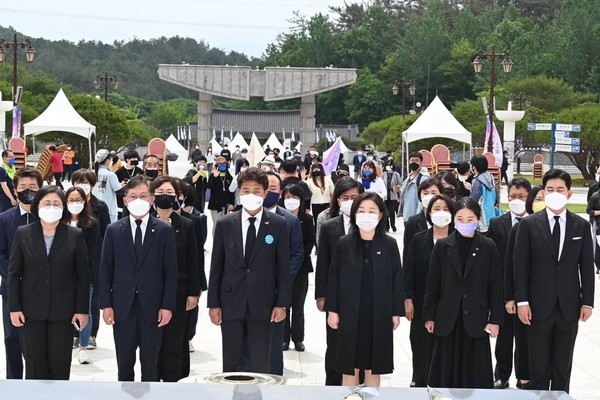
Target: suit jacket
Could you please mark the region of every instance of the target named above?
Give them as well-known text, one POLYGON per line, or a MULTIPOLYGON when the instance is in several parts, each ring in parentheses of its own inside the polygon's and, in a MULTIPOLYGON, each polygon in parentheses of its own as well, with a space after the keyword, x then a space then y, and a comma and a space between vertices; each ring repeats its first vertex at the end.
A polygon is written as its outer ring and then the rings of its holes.
POLYGON ((506 247, 506 253, 504 257, 504 271, 503 280, 504 298, 505 302, 515 300, 514 271, 514 254, 516 239, 516 234, 519 227, 520 223, 516 223, 512 228, 509 234, 506 247))
POLYGON ((489 323, 503 325, 504 312, 499 261, 497 249, 493 241, 476 231, 463 274, 457 242, 458 233, 454 232, 446 238, 438 240, 435 244, 431 258, 424 299, 423 316, 424 321, 435 321, 434 334, 438 336, 447 336, 454 328, 459 312, 463 312, 463 322, 466 333, 471 337, 484 337, 488 335, 484 330, 485 325, 489 323))
POLYGON ((190 219, 181 216, 174 212, 170 216, 172 226, 175 231, 177 253, 178 275, 179 285, 186 285, 187 289, 186 296, 200 296, 200 279, 198 257, 198 250, 204 252, 202 248, 198 249, 193 223, 190 219))
POLYGON ((302 266, 304 262, 304 249, 302 231, 299 219, 288 211, 280 206, 276 206, 274 210, 276 214, 285 218, 287 227, 289 233, 290 245, 289 249, 290 253, 290 259, 289 263, 292 282, 302 266))
POLYGON ((315 244, 315 231, 314 224, 312 216, 302 211, 300 211, 298 215, 302 231, 302 235, 304 248, 304 260, 300 272, 304 273, 308 273, 313 272, 313 268, 312 264, 311 255, 312 250, 315 244))
POLYGON ((192 221, 194 228, 196 239, 196 245, 198 256, 198 265, 199 283, 201 291, 206 291, 208 287, 205 271, 205 260, 204 245, 206 241, 207 233, 207 218, 205 214, 200 214, 197 210, 193 209, 192 211, 196 211, 199 215, 193 213, 188 213, 182 210, 181 211, 181 216, 188 218, 192 221))
POLYGON ((320 229, 318 241, 315 280, 315 299, 325 298, 327 293, 327 288, 329 277, 329 270, 331 262, 334 256, 335 249, 338 241, 345 233, 343 214, 337 217, 331 218, 322 224, 320 229))
POLYGON ((354 171, 355 173, 359 173, 361 169, 362 165, 366 160, 366 156, 356 154, 353 158, 353 163, 354 171))
POLYGON ((14 237, 17 229, 22 223, 19 205, 0 213, 0 275, 2 279, 0 287, 0 294, 5 295, 8 293, 7 288, 9 259, 14 237))
POLYGON ((405 226, 403 240, 404 247, 403 248, 403 260, 406 260, 409 249, 414 236, 418 233, 424 231, 428 229, 427 221, 424 210, 410 217, 407 222, 405 226))
POLYGON ((516 299, 518 303, 528 301, 531 308, 533 319, 542 320, 549 316, 558 300, 564 318, 568 320, 578 320, 582 304, 593 307, 594 297, 594 262, 592 234, 589 222, 567 210, 565 238, 560 259, 554 246, 546 209, 520 220, 517 232, 513 258, 516 299))
POLYGON ((501 216, 492 218, 490 222, 486 236, 493 240, 496 245, 500 259, 501 272, 504 276, 505 258, 508 238, 512 227, 512 215, 510 211, 501 216))
POLYGON ((40 221, 31 224, 17 228, 11 252, 8 283, 9 307, 11 312, 22 311, 26 318, 55 321, 72 319, 73 314, 88 314, 89 304, 89 290, 90 276, 87 252, 83 234, 80 229, 59 223, 48 255, 40 221))
POLYGON ((274 307, 288 307, 291 301, 290 256, 288 231, 286 219, 263 209, 262 218, 256 234, 256 241, 248 265, 245 261, 242 236, 242 210, 228 214, 217 221, 214 234, 207 304, 208 308, 221 308, 223 320, 235 320, 244 319, 248 308, 253 318, 259 320, 269 320, 274 307))
POLYGON ((422 319, 422 313, 425 290, 429 268, 431 255, 434 247, 433 234, 433 229, 431 229, 417 233, 411 243, 410 248, 404 261, 404 286, 406 299, 413 299, 415 319, 422 319))
POLYGON ((146 228, 140 260, 137 260, 129 217, 125 217, 109 225, 106 232, 103 245, 100 271, 99 294, 99 308, 113 307, 115 315, 115 319, 117 323, 126 319, 131 309, 136 293, 138 293, 144 319, 149 322, 155 322, 160 309, 174 310, 175 306, 178 271, 175 232, 173 228, 168 224, 150 215, 146 228))

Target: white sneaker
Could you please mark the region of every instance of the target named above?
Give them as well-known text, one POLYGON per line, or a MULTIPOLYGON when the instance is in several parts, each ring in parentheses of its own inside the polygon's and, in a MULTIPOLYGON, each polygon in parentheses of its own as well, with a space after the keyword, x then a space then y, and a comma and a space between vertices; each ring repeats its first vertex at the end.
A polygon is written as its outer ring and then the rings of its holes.
POLYGON ((78 354, 77 356, 79 364, 89 364, 90 362, 90 358, 87 351, 88 350, 82 349, 78 352, 78 354))
POLYGON ((191 340, 189 342, 189 352, 191 353, 195 352, 195 348, 191 340))

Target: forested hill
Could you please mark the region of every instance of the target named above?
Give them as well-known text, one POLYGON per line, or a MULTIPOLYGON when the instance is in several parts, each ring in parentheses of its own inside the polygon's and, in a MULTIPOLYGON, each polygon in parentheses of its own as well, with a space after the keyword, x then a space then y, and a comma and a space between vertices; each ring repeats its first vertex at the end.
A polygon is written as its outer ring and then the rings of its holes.
MULTIPOLYGON (((196 98, 197 94, 159 80, 157 72, 158 64, 171 63, 249 65, 256 65, 257 59, 249 59, 246 55, 233 51, 227 53, 220 49, 211 47, 201 40, 176 36, 169 38, 163 37, 147 40, 116 41, 112 44, 93 41, 82 41, 75 43, 64 40, 53 41, 42 38, 30 38, 37 53, 36 62, 26 67, 31 70, 39 70, 54 78, 60 83, 71 86, 76 92, 93 92, 92 82, 97 75, 106 72, 116 75, 123 84, 119 90, 123 94, 150 100, 161 100, 185 97, 196 98)), ((15 28, 0 26, 0 38, 12 41, 15 28)), ((22 41, 29 37, 26 32, 17 32, 17 40, 22 41)), ((12 63, 12 56, 6 56, 6 63, 12 63)))

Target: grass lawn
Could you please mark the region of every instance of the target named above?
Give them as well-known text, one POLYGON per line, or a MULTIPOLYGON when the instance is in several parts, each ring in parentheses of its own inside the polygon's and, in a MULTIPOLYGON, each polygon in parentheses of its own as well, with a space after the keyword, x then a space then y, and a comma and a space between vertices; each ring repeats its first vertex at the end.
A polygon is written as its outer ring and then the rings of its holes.
MULTIPOLYGON (((574 213, 581 213, 585 214, 587 205, 585 204, 568 204, 567 207, 568 210, 574 213)), ((507 203, 503 203, 502 202, 501 207, 504 212, 506 212, 510 209, 507 203)))

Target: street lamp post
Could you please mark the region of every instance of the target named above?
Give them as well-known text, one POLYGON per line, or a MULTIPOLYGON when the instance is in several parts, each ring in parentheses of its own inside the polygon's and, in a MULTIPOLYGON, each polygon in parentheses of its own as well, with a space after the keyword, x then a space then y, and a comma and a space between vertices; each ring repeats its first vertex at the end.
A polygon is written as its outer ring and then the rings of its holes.
POLYGON ((394 96, 398 95, 401 90, 402 94, 402 116, 404 116, 406 108, 405 102, 406 98, 406 89, 410 89, 409 90, 410 95, 414 97, 416 90, 415 85, 413 81, 407 80, 404 77, 400 80, 395 82, 392 88, 392 92, 394 96))
MULTIPOLYGON (((490 119, 490 130, 492 125, 494 112, 494 97, 495 75, 495 59, 503 57, 502 65, 504 73, 510 73, 512 69, 513 64, 509 57, 509 53, 507 49, 500 53, 496 54, 494 45, 493 44, 489 54, 481 50, 477 51, 476 57, 472 63, 475 73, 478 74, 482 72, 484 61, 489 58, 491 62, 490 72, 491 70, 490 79, 490 97, 488 105, 488 115, 490 119)), ((490 134, 487 146, 489 152, 493 152, 492 135, 490 134)))
POLYGON ((35 59, 36 53, 32 46, 30 39, 26 39, 25 42, 18 43, 17 39, 17 35, 15 33, 12 42, 7 41, 4 39, 0 39, 0 62, 4 62, 6 57, 6 49, 10 49, 12 46, 13 52, 13 105, 17 105, 19 101, 17 97, 17 67, 18 59, 17 55, 18 48, 22 48, 26 49, 25 54, 27 63, 32 63, 35 59))
POLYGON ((95 90, 99 90, 102 86, 102 82, 104 82, 104 98, 105 102, 108 102, 108 88, 109 82, 113 89, 117 91, 120 86, 120 82, 116 76, 108 76, 108 72, 105 72, 104 76, 98 74, 93 82, 93 86, 95 90))

